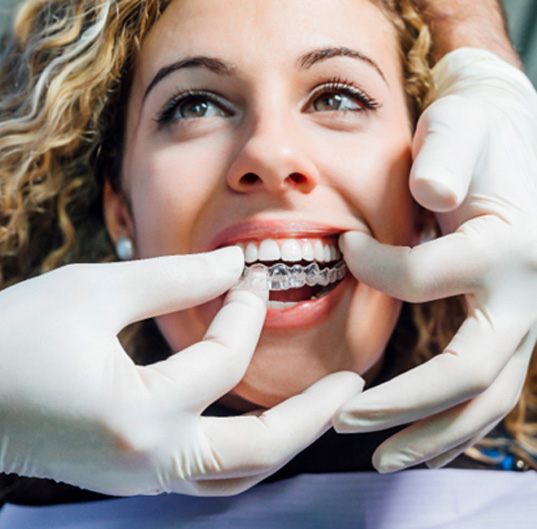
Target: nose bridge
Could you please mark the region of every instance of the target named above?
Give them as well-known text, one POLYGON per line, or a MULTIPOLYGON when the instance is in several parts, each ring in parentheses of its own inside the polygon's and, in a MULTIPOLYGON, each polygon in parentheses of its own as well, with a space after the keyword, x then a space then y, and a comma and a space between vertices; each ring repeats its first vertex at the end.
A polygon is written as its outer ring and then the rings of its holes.
POLYGON ((318 180, 313 163, 307 155, 304 137, 287 96, 275 90, 268 90, 268 95, 256 97, 252 105, 242 141, 228 178, 229 185, 235 189, 244 192, 263 187, 270 192, 283 192, 291 188, 297 188, 303 192, 310 192, 315 186, 318 180))
POLYGON ((276 154, 289 154, 294 143, 298 143, 299 138, 296 130, 298 126, 288 95, 283 88, 271 83, 267 80, 263 89, 254 94, 251 111, 251 120, 249 130, 249 136, 245 141, 247 147, 253 147, 254 152, 259 145, 264 145, 264 149, 258 155, 271 150, 276 154))
POLYGON ((289 111, 271 104, 270 108, 266 108, 255 117, 251 127, 249 136, 245 142, 245 150, 252 158, 253 162, 262 164, 267 171, 275 171, 282 175, 293 163, 293 157, 297 158, 301 150, 297 125, 292 118, 289 111))

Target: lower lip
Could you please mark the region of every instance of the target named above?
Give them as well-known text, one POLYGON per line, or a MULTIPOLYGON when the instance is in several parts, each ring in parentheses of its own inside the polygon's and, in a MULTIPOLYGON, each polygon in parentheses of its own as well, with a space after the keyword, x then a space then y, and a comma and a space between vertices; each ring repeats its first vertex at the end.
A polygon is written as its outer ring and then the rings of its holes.
POLYGON ((345 291, 355 280, 349 273, 335 288, 321 298, 304 301, 286 309, 268 309, 264 327, 266 329, 279 329, 302 328, 319 324, 330 315, 341 300, 345 291))

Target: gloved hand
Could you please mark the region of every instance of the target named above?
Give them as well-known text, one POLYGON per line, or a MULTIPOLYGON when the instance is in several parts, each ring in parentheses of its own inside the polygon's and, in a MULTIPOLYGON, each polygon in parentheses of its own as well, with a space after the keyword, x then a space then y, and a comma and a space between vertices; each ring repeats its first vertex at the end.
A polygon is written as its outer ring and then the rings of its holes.
POLYGON ((394 471, 423 462, 432 467, 442 466, 485 435, 515 406, 520 394, 537 333, 537 94, 524 74, 485 50, 461 49, 447 55, 433 70, 438 99, 422 114, 414 141, 414 160, 410 181, 413 196, 424 206, 436 211, 444 236, 412 248, 383 245, 363 233, 349 233, 342 236, 340 244, 349 268, 359 280, 403 300, 416 303, 465 293, 468 317, 442 354, 388 382, 366 391, 347 402, 333 423, 338 432, 366 432, 417 421, 380 445, 373 456, 373 463, 380 472, 394 471))
POLYGON ((266 289, 258 295, 240 288, 231 290, 202 341, 154 365, 138 366, 127 356, 116 336, 128 323, 200 304, 225 292, 237 281, 245 264, 239 248, 229 248, 206 254, 166 257, 122 263, 71 265, 18 284, 0 293, 0 471, 63 481, 100 492, 117 495, 154 494, 171 491, 197 495, 217 495, 238 493, 271 474, 330 427, 331 418, 340 405, 361 389, 362 381, 354 372, 333 373, 307 390, 260 415, 217 418, 201 416, 203 409, 233 388, 242 378, 257 343, 265 317, 266 289))

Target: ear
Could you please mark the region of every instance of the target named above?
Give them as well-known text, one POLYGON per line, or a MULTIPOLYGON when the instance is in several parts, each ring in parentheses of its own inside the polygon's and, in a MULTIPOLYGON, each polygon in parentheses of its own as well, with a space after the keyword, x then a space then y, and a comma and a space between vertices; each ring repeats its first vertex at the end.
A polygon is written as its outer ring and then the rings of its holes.
POLYGON ((122 235, 130 238, 134 244, 135 236, 134 224, 132 216, 127 200, 122 192, 118 192, 114 191, 109 181, 105 179, 103 191, 103 210, 107 231, 114 245, 122 235))

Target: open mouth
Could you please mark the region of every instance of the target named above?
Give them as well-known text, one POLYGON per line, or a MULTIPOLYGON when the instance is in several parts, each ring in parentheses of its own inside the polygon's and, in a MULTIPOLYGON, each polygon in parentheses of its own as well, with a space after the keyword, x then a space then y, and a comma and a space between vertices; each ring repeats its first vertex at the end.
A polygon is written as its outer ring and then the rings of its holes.
POLYGON ((269 309, 287 309, 304 302, 322 298, 335 288, 344 278, 347 273, 347 269, 338 249, 335 236, 328 238, 279 239, 270 239, 242 242, 237 244, 244 252, 246 264, 243 277, 250 277, 263 270, 263 276, 267 278, 269 289, 269 309))

